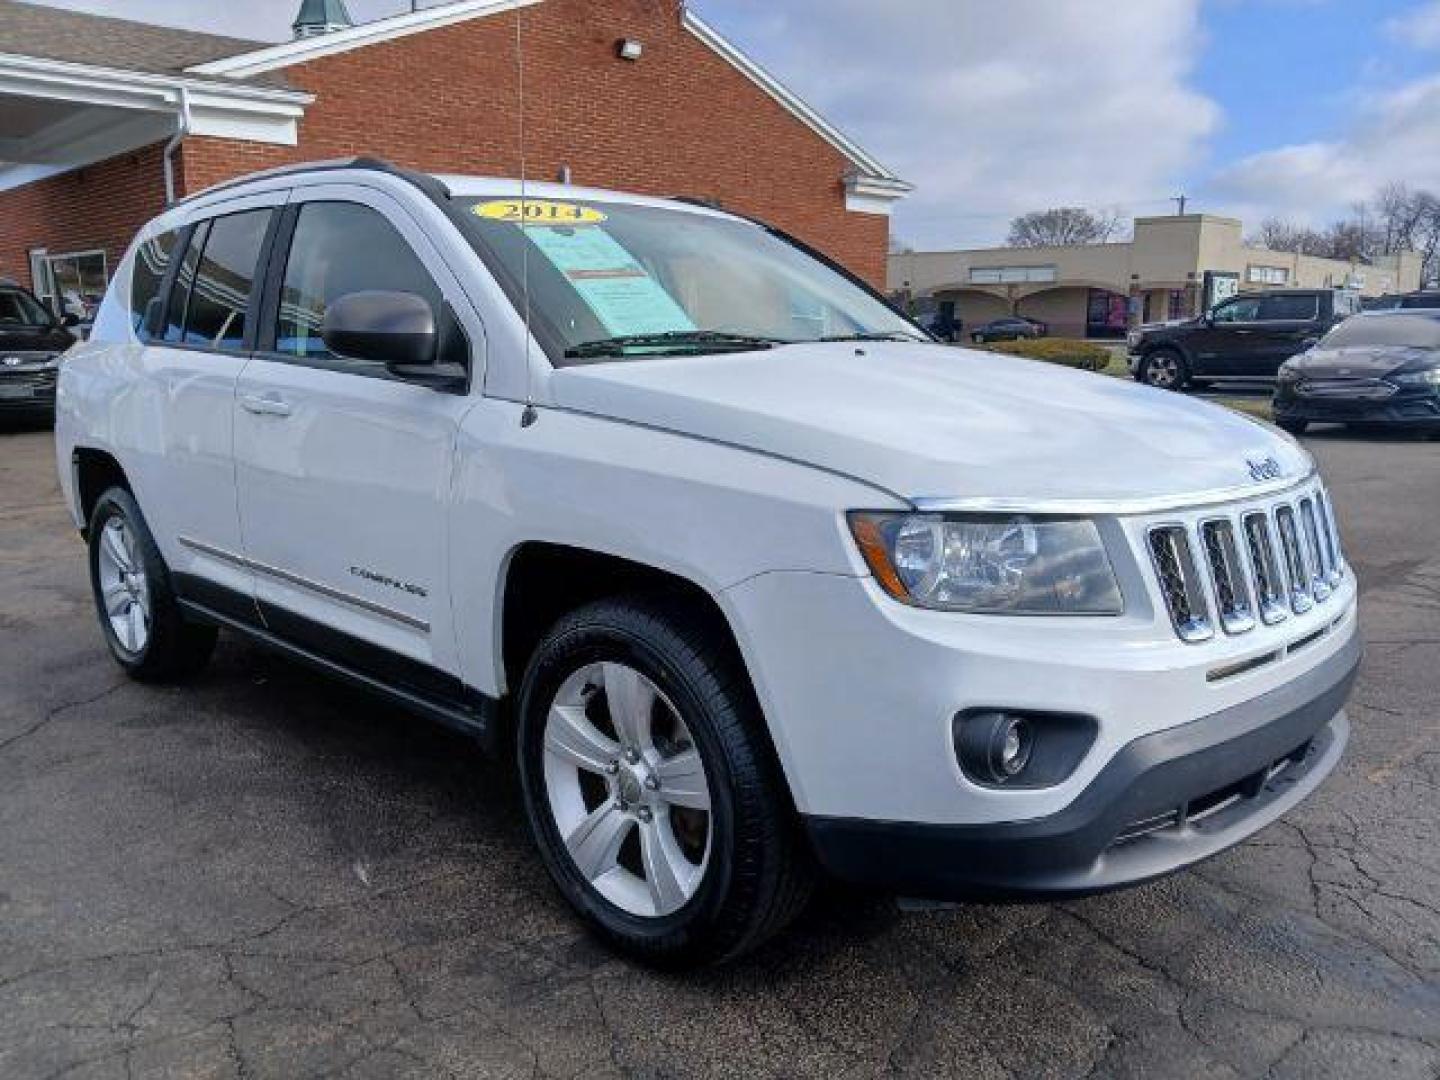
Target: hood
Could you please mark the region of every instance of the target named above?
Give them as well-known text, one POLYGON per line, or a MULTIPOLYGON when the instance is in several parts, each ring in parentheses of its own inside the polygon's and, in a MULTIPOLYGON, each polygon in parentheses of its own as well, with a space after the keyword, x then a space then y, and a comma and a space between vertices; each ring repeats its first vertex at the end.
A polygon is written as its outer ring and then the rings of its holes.
POLYGON ((1295 359, 1294 365, 1306 378, 1378 378, 1405 367, 1419 367, 1440 361, 1435 350, 1394 346, 1368 345, 1333 349, 1315 348, 1295 359))
POLYGON ((1105 376, 993 354, 924 344, 878 343, 864 345, 812 344, 739 354, 620 361, 558 370, 551 382, 557 406, 742 446, 852 476, 905 498, 952 498, 1092 500, 1174 498, 1255 484, 1250 463, 1273 459, 1284 476, 1299 478, 1313 466, 1305 450, 1273 428, 1214 405, 1105 376))

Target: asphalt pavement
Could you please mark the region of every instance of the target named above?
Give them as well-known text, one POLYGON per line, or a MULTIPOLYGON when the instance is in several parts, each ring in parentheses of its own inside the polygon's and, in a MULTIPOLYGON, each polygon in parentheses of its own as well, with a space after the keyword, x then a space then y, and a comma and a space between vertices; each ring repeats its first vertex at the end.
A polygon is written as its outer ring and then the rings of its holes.
POLYGON ((1440 1077, 1440 443, 1320 434, 1306 441, 1323 464, 1361 586, 1368 654, 1351 713, 1355 736, 1341 769, 1289 819, 1199 869, 1132 892, 1067 904, 903 912, 892 903, 829 890, 791 932, 756 956, 715 972, 659 977, 613 957, 577 929, 532 855, 509 773, 464 742, 231 640, 195 685, 160 690, 127 682, 106 656, 87 589, 83 549, 59 502, 49 432, 0 430, 0 1077, 607 1077, 1084 1077, 1440 1077))

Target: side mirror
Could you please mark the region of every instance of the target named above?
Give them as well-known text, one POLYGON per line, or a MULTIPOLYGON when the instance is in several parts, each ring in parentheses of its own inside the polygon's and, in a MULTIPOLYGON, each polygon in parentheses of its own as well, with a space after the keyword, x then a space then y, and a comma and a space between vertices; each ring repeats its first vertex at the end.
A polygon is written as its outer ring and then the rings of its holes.
POLYGON ((456 390, 464 387, 469 375, 462 364, 441 362, 441 338, 431 305, 417 294, 394 291, 362 291, 341 296, 328 306, 323 321, 322 338, 330 351, 341 357, 383 364, 391 374, 402 380, 443 390, 456 390))
POLYGON ((65 328, 73 328, 81 324, 80 318, 73 313, 67 311, 60 319, 60 325, 65 328))

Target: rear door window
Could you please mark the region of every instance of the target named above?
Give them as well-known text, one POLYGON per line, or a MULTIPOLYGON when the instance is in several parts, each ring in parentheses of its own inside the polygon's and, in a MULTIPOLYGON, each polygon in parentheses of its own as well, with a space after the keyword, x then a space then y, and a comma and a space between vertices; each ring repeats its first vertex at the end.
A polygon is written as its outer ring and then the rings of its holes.
POLYGON ((1318 318, 1319 297, 1315 295, 1277 295, 1263 298, 1260 310, 1260 321, 1269 322, 1300 321, 1309 321, 1318 318))
POLYGON ((186 316, 184 340, 188 343, 229 350, 243 349, 258 261, 272 214, 271 210, 257 210, 218 218, 212 222, 196 272, 186 316))
POLYGON ((166 343, 179 344, 183 342, 186 312, 202 251, 210 226, 210 222, 202 222, 194 228, 181 262, 169 298, 163 338, 166 343))

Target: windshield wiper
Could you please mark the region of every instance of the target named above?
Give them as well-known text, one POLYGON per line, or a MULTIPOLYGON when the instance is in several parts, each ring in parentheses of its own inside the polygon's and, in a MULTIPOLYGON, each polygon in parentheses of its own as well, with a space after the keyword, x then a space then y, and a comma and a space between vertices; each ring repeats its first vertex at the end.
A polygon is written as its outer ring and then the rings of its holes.
POLYGON ((619 336, 582 343, 568 348, 565 353, 566 358, 590 358, 622 355, 627 349, 652 349, 694 351, 769 349, 789 342, 779 339, 723 331, 693 330, 619 336))
POLYGON ((888 332, 864 332, 842 335, 831 335, 817 339, 822 342, 880 342, 887 341, 921 343, 926 343, 927 339, 911 334, 899 331, 888 332))

